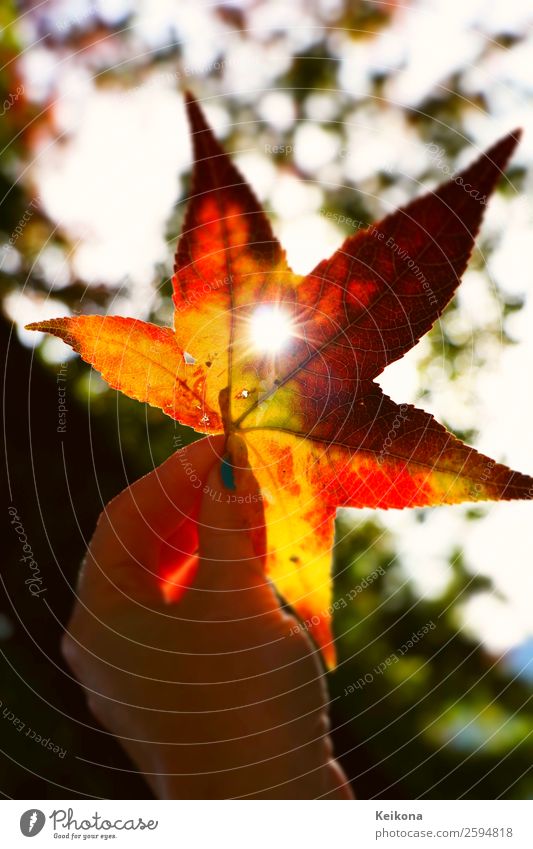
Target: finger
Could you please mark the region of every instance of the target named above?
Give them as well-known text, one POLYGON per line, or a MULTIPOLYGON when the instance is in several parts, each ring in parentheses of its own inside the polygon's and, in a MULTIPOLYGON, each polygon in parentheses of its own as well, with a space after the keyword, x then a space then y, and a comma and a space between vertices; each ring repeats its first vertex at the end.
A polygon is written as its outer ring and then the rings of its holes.
POLYGON ((130 485, 107 505, 106 512, 119 521, 134 516, 143 520, 156 532, 164 538, 171 533, 179 521, 190 513, 191 503, 199 499, 210 469, 221 459, 224 449, 225 436, 222 435, 199 440, 175 453, 152 472, 130 485))

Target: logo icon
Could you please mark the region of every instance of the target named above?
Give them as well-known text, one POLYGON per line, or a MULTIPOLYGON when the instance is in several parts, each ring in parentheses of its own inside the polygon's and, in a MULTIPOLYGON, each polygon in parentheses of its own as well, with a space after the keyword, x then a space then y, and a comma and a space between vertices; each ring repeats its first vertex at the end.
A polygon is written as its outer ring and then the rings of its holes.
POLYGON ((29 809, 23 813, 20 819, 20 829, 23 835, 28 837, 32 837, 36 835, 41 831, 45 824, 46 818, 44 813, 38 809, 29 809))

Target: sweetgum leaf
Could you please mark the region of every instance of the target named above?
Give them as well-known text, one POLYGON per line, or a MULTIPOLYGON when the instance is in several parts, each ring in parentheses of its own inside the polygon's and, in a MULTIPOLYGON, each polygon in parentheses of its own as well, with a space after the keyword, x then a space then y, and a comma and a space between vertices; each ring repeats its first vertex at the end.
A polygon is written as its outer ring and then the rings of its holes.
MULTIPOLYGON (((330 665, 335 661, 330 629, 331 595, 330 561, 336 507, 398 508, 533 497, 533 479, 499 464, 458 440, 423 410, 390 400, 372 380, 390 363, 404 355, 433 325, 453 295, 467 264, 485 206, 517 142, 519 132, 507 135, 456 177, 374 225, 349 237, 337 252, 304 277, 293 273, 256 197, 215 138, 195 100, 187 94, 186 102, 193 137, 194 165, 191 196, 176 255, 173 281, 175 314, 174 331, 131 319, 98 316, 58 319, 29 326, 61 337, 99 370, 111 386, 152 405, 203 433, 239 433, 246 443, 252 468, 262 489, 267 536, 267 565, 271 579, 310 629, 330 665), (270 322, 258 345, 257 321, 266 315, 270 322)), ((164 590, 167 599, 172 596, 169 568, 165 567, 164 590)), ((191 518, 191 546, 197 543, 191 518)))

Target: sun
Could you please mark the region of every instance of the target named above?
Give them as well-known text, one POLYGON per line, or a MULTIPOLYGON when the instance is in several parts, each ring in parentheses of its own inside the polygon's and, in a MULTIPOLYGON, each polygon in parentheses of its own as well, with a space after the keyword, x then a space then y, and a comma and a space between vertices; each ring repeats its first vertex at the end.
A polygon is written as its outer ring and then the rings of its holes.
POLYGON ((276 305, 259 307, 252 316, 250 322, 250 337, 255 348, 264 352, 277 353, 283 349, 294 334, 294 327, 290 316, 276 305))

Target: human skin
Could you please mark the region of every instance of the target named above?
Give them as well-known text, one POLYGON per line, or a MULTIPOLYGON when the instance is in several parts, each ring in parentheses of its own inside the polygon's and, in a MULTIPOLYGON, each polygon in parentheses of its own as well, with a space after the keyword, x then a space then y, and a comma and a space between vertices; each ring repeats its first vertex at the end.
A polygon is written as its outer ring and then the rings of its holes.
POLYGON ((288 799, 352 799, 347 781, 333 756, 329 737, 324 678, 317 651, 292 617, 282 611, 277 598, 264 573, 263 515, 260 495, 241 441, 234 438, 233 455, 239 457, 234 473, 236 490, 228 491, 221 480, 221 457, 225 449, 224 437, 212 437, 188 446, 112 500, 101 514, 81 571, 74 610, 63 640, 64 656, 85 691, 90 709, 99 722, 120 741, 158 798, 182 799, 275 798, 288 799), (176 559, 186 562, 191 513, 198 522, 199 558, 192 582, 176 601, 166 601, 162 593, 158 570, 164 553, 174 549, 176 559))

